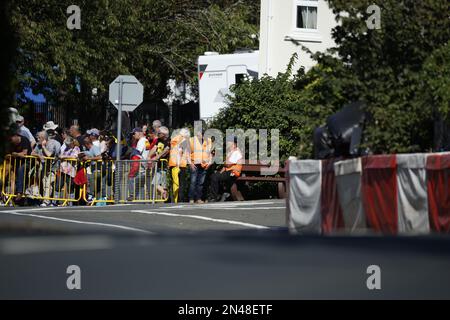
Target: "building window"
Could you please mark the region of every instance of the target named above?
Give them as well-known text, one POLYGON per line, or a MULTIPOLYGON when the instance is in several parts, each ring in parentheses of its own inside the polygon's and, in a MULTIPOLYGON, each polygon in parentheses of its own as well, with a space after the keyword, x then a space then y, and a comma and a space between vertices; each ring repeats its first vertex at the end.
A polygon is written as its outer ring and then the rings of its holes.
POLYGON ((235 77, 235 84, 238 85, 242 83, 244 81, 245 77, 246 74, 236 74, 235 77))
POLYGON ((294 41, 317 42, 322 42, 322 37, 319 31, 319 21, 318 17, 319 11, 319 0, 293 0, 292 15, 292 28, 290 33, 285 38, 285 40, 289 41, 296 40, 294 41))
POLYGON ((297 1, 302 5, 297 5, 297 11, 296 28, 303 29, 317 29, 317 1, 297 1), (315 3, 315 5, 311 5, 315 3))
POLYGON ((317 7, 297 6, 297 28, 302 29, 317 29, 317 7))

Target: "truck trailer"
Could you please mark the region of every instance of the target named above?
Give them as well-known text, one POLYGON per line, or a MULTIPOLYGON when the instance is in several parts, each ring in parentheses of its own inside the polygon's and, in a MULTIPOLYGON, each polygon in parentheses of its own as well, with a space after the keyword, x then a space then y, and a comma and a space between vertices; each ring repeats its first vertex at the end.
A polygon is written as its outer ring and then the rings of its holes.
POLYGON ((251 78, 258 78, 258 63, 259 51, 245 50, 247 51, 237 51, 232 54, 219 54, 215 52, 207 52, 198 58, 199 97, 200 119, 208 120, 216 115, 219 109, 226 106, 226 97, 230 92, 230 85, 239 84, 247 76, 251 78))

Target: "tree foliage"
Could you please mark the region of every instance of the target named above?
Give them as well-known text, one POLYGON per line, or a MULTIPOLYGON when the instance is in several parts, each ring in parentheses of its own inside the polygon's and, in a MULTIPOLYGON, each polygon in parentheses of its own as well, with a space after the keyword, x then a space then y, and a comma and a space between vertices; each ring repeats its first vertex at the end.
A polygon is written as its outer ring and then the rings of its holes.
POLYGON ((0 144, 0 161, 2 161, 4 153, 6 152, 8 134, 10 133, 8 108, 13 105, 14 97, 14 89, 15 85, 13 64, 15 51, 17 43, 12 27, 8 18, 11 11, 11 1, 2 1, 0 4, 0 41, 2 44, 2 50, 0 50, 0 141, 4 142, 0 144))
POLYGON ((20 84, 19 93, 23 92, 22 88, 31 87, 35 93, 44 93, 49 100, 59 100, 63 103, 79 109, 80 116, 87 115, 92 118, 86 108, 89 103, 92 88, 97 88, 101 102, 107 103, 106 97, 109 83, 120 74, 133 74, 144 84, 146 100, 159 101, 168 95, 167 79, 175 79, 196 84, 196 57, 208 49, 227 54, 239 47, 253 47, 258 45, 250 35, 257 32, 258 27, 255 23, 255 16, 258 12, 250 1, 228 0, 215 1, 159 0, 103 0, 93 1, 81 0, 76 3, 81 8, 81 30, 69 30, 65 25, 69 16, 66 12, 67 8, 73 2, 64 0, 13 0, 13 8, 11 20, 20 38, 16 74, 20 84))
POLYGON ((337 46, 325 52, 311 54, 318 64, 305 74, 302 69, 296 77, 290 77, 291 70, 274 78, 264 76, 260 79, 235 87, 228 107, 221 111, 215 122, 247 128, 271 127, 280 129, 282 135, 281 152, 284 158, 290 155, 312 157, 312 135, 314 128, 324 123, 327 116, 334 112, 347 102, 358 100, 366 101, 371 118, 366 127, 364 144, 374 153, 386 153, 428 151, 433 146, 433 122, 438 114, 449 118, 449 64, 450 20, 448 16, 450 5, 449 1, 431 0, 418 1, 412 0, 396 0, 374 1, 381 7, 381 29, 368 30, 366 22, 369 16, 366 10, 373 0, 328 0, 339 24, 331 32, 337 46))
POLYGON ((422 74, 424 85, 422 92, 421 92, 424 105, 427 104, 431 104, 438 113, 442 115, 445 120, 450 121, 450 44, 450 40, 447 44, 434 51, 425 62, 422 74))
MULTIPOLYGON (((223 131, 228 128, 257 129, 278 129, 280 133, 279 147, 281 158, 284 162, 288 156, 293 155, 308 157, 312 154, 313 145, 311 139, 314 128, 322 124, 325 118, 335 112, 337 108, 343 101, 340 84, 331 69, 318 65, 305 74, 302 68, 294 75, 292 68, 296 59, 294 54, 285 73, 279 73, 277 77, 264 76, 257 80, 245 81, 241 84, 231 88, 233 94, 229 96, 229 107, 222 108, 210 125, 223 131)), ((345 72, 344 67, 341 71, 343 77, 345 72)))
POLYGON ((366 101, 373 118, 366 131, 367 145, 376 153, 391 152, 410 152, 427 150, 432 144, 432 124, 431 110, 433 105, 430 100, 425 104, 419 93, 424 87, 422 72, 425 61, 431 54, 450 40, 450 20, 448 16, 450 5, 448 1, 432 0, 417 1, 409 0, 397 0, 374 1, 381 8, 381 29, 367 30, 366 20, 369 16, 365 9, 374 2, 370 0, 330 0, 329 3, 341 23, 333 31, 333 37, 337 46, 332 52, 338 55, 342 63, 350 65, 352 72, 360 83, 360 98, 366 101))

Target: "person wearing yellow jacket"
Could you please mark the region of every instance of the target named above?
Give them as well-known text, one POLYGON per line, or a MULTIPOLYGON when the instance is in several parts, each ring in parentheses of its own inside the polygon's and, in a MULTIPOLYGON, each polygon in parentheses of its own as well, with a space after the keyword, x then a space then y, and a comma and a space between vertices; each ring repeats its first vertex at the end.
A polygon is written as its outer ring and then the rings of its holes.
POLYGON ((185 202, 184 192, 185 184, 186 170, 188 159, 190 156, 189 148, 188 147, 190 134, 188 128, 182 128, 178 135, 177 135, 171 139, 171 143, 169 159, 169 165, 171 172, 172 177, 172 181, 173 201, 176 203, 181 202, 185 202))
POLYGON ((199 131, 194 137, 190 138, 190 152, 191 156, 189 160, 190 174, 190 180, 189 197, 190 203, 203 203, 202 199, 203 187, 207 171, 210 166, 212 162, 212 157, 211 152, 212 142, 210 138, 204 140, 203 132, 199 131))
POLYGON ((242 169, 242 164, 244 160, 241 152, 237 145, 237 140, 235 137, 234 141, 228 142, 228 150, 227 157, 224 166, 220 172, 214 173, 211 177, 211 184, 210 186, 211 198, 208 202, 223 201, 227 200, 230 196, 231 192, 231 188, 236 179, 240 176, 242 169))

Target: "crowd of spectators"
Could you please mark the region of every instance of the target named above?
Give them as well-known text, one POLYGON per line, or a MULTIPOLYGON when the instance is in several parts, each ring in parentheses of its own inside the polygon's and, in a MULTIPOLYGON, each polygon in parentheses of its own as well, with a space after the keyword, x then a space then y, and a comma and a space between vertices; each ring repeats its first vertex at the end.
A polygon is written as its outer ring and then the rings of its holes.
POLYGON ((112 185, 119 168, 116 162, 117 143, 121 144, 120 164, 122 169, 120 180, 126 180, 127 184, 120 184, 121 197, 125 193, 124 201, 151 200, 155 197, 174 202, 185 202, 201 204, 207 202, 224 201, 230 198, 230 187, 240 174, 243 158, 235 140, 229 143, 227 157, 221 169, 213 162, 214 152, 213 140, 204 138, 204 131, 192 136, 188 128, 181 128, 171 133, 159 120, 134 128, 128 136, 121 137, 120 141, 107 130, 91 128, 83 132, 79 125, 73 125, 68 128, 63 128, 52 121, 46 122, 39 131, 34 134, 25 126, 25 119, 19 115, 16 119, 17 130, 10 137, 9 153, 2 166, 3 171, 2 184, 2 203, 7 196, 13 194, 13 201, 17 204, 34 204, 42 206, 61 205, 62 201, 57 199, 76 199, 85 184, 87 192, 86 196, 76 203, 108 200, 114 199, 114 189, 112 185), (25 201, 28 197, 40 201, 25 201), (84 175, 79 176, 81 169, 84 175))

